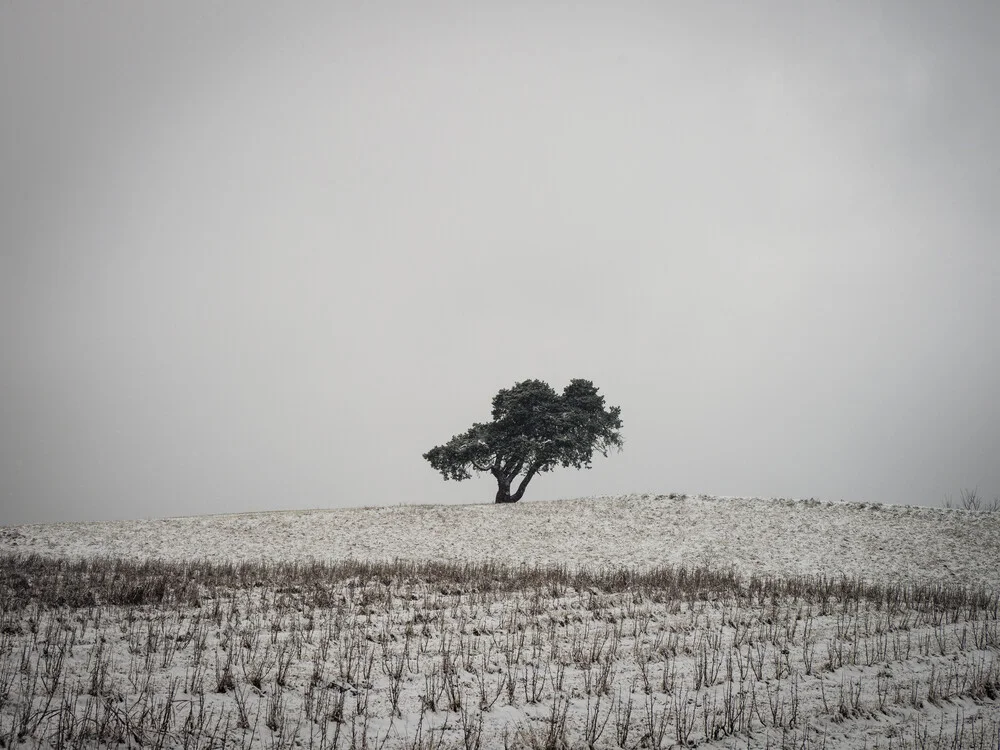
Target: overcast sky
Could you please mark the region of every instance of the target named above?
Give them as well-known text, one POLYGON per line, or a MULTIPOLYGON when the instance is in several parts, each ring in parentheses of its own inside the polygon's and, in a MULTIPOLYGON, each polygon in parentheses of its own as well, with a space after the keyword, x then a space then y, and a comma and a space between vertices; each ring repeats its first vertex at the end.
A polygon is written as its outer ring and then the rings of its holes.
POLYGON ((674 492, 934 504, 968 486, 1000 494, 1000 95, 1000 7, 994 2, 585 2, 45 3, 24 1, 0 6, 0 524, 386 504, 492 502, 492 478, 445 483, 420 456, 477 421, 486 421, 495 391, 532 377, 561 389, 571 378, 590 378, 623 413, 625 449, 585 471, 561 470, 535 478, 525 500, 634 492, 674 492))

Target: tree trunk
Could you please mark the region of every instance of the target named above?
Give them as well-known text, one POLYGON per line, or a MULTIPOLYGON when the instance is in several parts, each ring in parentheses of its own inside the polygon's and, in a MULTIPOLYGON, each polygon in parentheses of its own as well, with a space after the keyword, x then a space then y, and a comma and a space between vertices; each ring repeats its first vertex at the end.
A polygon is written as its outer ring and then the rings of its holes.
POLYGON ((495 503, 514 503, 519 501, 523 497, 526 487, 533 477, 537 472, 537 466, 532 466, 527 473, 522 479, 515 493, 511 495, 511 485, 513 478, 507 479, 502 475, 495 474, 498 484, 498 488, 495 503))
POLYGON ((517 501, 511 498, 510 486, 511 482, 510 481, 506 481, 501 477, 497 477, 498 489, 495 500, 495 503, 508 503, 515 502, 517 501))

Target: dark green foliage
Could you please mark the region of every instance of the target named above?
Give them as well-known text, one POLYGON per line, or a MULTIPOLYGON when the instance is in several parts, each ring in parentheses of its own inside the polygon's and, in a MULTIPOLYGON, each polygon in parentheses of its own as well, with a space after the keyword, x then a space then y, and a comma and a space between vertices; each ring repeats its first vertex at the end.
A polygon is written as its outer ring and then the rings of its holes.
POLYGON ((591 381, 574 378, 559 395, 551 386, 539 380, 527 380, 498 392, 493 399, 492 422, 475 424, 464 433, 455 436, 445 445, 434 447, 422 456, 447 480, 461 481, 470 477, 473 472, 489 472, 498 482, 497 503, 514 502, 521 499, 528 484, 537 473, 549 471, 556 467, 590 468, 595 450, 606 457, 609 450, 622 446, 620 407, 605 408, 605 401, 591 381), (510 492, 511 485, 518 476, 522 477, 515 493, 510 492))

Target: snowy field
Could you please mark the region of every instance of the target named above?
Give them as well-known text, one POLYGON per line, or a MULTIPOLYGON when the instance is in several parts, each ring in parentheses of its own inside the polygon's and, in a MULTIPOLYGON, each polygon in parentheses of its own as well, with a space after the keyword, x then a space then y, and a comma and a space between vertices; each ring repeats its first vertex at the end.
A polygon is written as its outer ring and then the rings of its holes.
POLYGON ((715 748, 1000 748, 1000 513, 803 501, 639 495, 502 506, 414 506, 213 516, 144 521, 0 527, 0 746, 108 746, 285 748, 662 748, 688 746, 715 748))
POLYGON ((743 575, 826 575, 914 581, 954 582, 1000 586, 1000 514, 903 506, 767 499, 636 495, 508 505, 405 506, 208 516, 154 520, 0 527, 0 551, 58 556, 104 555, 182 560, 337 560, 341 559, 496 560, 514 563, 638 567, 669 565, 709 565, 715 568, 733 567, 743 575))

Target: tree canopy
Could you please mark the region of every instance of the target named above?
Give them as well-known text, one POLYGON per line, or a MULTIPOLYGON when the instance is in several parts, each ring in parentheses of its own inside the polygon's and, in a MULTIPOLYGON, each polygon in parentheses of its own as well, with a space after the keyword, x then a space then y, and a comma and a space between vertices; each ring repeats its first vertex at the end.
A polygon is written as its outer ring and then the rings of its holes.
POLYGON ((605 400, 590 380, 573 379, 560 395, 544 381, 526 380, 498 392, 492 400, 492 422, 476 423, 464 433, 455 436, 444 445, 434 447, 422 456, 447 480, 464 481, 474 473, 490 473, 498 483, 496 503, 516 502, 522 498, 528 484, 537 473, 549 471, 557 467, 589 468, 595 451, 607 456, 610 449, 622 447, 620 407, 605 408, 605 400), (520 480, 513 494, 511 488, 520 475, 520 480))

